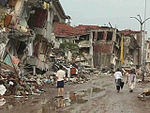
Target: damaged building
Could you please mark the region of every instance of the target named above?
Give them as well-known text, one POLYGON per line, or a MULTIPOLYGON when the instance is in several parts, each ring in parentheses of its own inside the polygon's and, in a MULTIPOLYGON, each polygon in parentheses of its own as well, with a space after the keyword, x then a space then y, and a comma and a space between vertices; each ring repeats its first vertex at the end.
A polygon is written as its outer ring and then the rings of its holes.
POLYGON ((65 23, 65 20, 69 17, 67 16, 66 16, 64 11, 59 1, 60 0, 1 0, 0 5, 0 41, 1 39, 0 47, 4 50, 0 53, 1 61, 10 66, 13 67, 17 66, 19 62, 23 63, 25 65, 30 65, 33 69, 33 74, 36 74, 36 68, 40 69, 41 71, 45 71, 49 69, 47 62, 49 55, 50 50, 52 46, 51 39, 51 34, 53 30, 53 26, 55 22, 65 23))
POLYGON ((59 48, 59 45, 64 42, 69 42, 78 44, 79 50, 80 55, 77 56, 76 61, 85 61, 84 64, 89 65, 92 67, 102 68, 106 68, 106 67, 110 68, 115 69, 118 67, 131 67, 129 66, 139 67, 141 64, 141 44, 142 46, 141 33, 138 31, 129 31, 131 30, 118 31, 116 28, 102 27, 91 25, 81 25, 74 27, 70 26, 70 24, 67 24, 55 23, 54 31, 53 36, 54 36, 55 48, 59 48))
POLYGON ((142 53, 141 55, 142 49, 142 38, 140 37, 142 37, 141 33, 143 32, 138 31, 124 30, 119 32, 121 33, 119 34, 122 34, 124 41, 124 61, 122 65, 124 66, 122 67, 129 67, 140 68, 141 64, 141 57, 142 53))
MULTIPOLYGON (((91 35, 91 30, 98 30, 99 28, 99 26, 89 25, 81 25, 74 27, 70 26, 70 24, 66 23, 68 24, 55 23, 54 31, 53 36, 54 48, 59 48, 60 44, 66 42, 74 43, 78 45, 79 49, 79 54, 76 59, 76 61, 83 61, 84 64, 92 66, 93 65, 92 61, 93 63, 93 49, 92 40, 93 42, 91 35)), ((71 60, 70 57, 69 59, 71 60)), ((67 55, 68 57, 68 54, 67 55)))
POLYGON ((98 30, 95 30, 91 32, 91 36, 93 37, 93 59, 94 67, 100 68, 115 69, 118 67, 132 67, 130 66, 139 67, 141 64, 141 43, 142 45, 141 36, 141 32, 137 31, 129 31, 131 30, 125 31, 119 31, 116 29, 114 28, 102 27, 98 30))
POLYGON ((59 1, 60 0, 0 0, 0 57, 0 79, 7 88, 6 95, 10 95, 25 96, 33 94, 34 95, 38 94, 42 92, 41 86, 47 83, 54 83, 54 73, 52 69, 52 63, 50 60, 50 53, 53 46, 52 38, 52 34, 55 22, 65 23, 66 19, 71 18, 68 16, 66 16, 64 11, 59 1))
POLYGON ((67 23, 60 23, 56 22, 54 25, 54 29, 52 35, 52 39, 53 47, 55 50, 55 54, 57 54, 58 55, 57 56, 61 56, 59 55, 62 54, 64 54, 69 62, 72 60, 72 52, 74 51, 69 50, 69 47, 68 50, 65 50, 65 48, 62 49, 64 50, 60 52, 61 48, 60 50, 60 45, 62 44, 66 44, 64 43, 68 44, 71 43, 69 44, 74 44, 76 36, 74 30, 74 28, 67 23), (59 50, 59 51, 58 54, 57 53, 56 50, 58 51, 59 50))
POLYGON ((91 31, 94 30, 98 30, 99 28, 99 26, 89 25, 80 25, 76 27, 75 28, 77 36, 77 38, 75 42, 77 43, 80 49, 80 53, 82 54, 81 59, 86 60, 86 62, 84 62, 84 64, 89 65, 92 67, 93 67, 93 39, 91 35, 91 31))
POLYGON ((92 37, 93 41, 93 59, 94 67, 101 68, 101 69, 105 67, 114 68, 118 66, 119 66, 120 62, 120 56, 121 48, 120 50, 121 44, 120 46, 121 42, 121 37, 120 35, 115 28, 102 27, 98 30, 95 30, 91 32, 91 35, 93 38, 92 37))

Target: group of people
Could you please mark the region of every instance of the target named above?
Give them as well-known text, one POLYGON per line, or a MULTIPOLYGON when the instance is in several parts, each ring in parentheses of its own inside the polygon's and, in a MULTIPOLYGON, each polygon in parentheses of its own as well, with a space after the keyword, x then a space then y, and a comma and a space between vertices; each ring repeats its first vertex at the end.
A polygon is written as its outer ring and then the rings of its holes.
MULTIPOLYGON (((64 97, 64 82, 66 73, 62 66, 60 66, 58 71, 57 71, 56 75, 57 81, 56 79, 57 83, 58 97, 60 98, 58 103, 61 103, 61 99, 62 101, 64 97)), ((133 92, 134 89, 136 84, 136 74, 135 69, 132 69, 128 71, 127 70, 125 74, 126 78, 126 84, 128 84, 129 88, 129 92, 133 92)), ((119 93, 122 88, 123 88, 124 84, 123 75, 121 69, 118 68, 114 74, 116 86, 117 93, 119 93)), ((62 107, 61 104, 58 104, 58 107, 62 107)))
MULTIPOLYGON (((126 84, 128 84, 129 88, 129 92, 133 92, 134 89, 136 84, 136 74, 135 69, 132 69, 130 70, 125 73, 126 79, 126 84)), ((119 93, 122 88, 123 88, 124 84, 123 75, 121 69, 118 68, 114 74, 116 86, 117 93, 119 93)))

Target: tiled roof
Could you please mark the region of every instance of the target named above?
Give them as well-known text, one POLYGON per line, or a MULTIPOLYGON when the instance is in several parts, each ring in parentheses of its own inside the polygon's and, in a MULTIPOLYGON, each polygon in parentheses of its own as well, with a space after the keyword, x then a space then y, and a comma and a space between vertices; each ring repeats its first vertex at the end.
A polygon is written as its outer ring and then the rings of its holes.
POLYGON ((120 31, 120 33, 126 36, 133 34, 136 34, 141 32, 142 31, 137 31, 127 30, 124 30, 120 31))
POLYGON ((73 27, 66 24, 55 23, 54 32, 55 36, 66 37, 72 37, 82 35, 84 35, 90 32, 90 30, 98 30, 99 28, 99 26, 87 25, 80 25, 76 27, 73 27))
POLYGON ((76 27, 75 26, 76 34, 77 35, 83 35, 88 33, 92 30, 97 30, 101 28, 99 26, 89 25, 80 25, 76 27))
POLYGON ((55 23, 54 30, 54 32, 55 36, 66 37, 70 37, 74 36, 74 28, 70 26, 65 24, 55 23))

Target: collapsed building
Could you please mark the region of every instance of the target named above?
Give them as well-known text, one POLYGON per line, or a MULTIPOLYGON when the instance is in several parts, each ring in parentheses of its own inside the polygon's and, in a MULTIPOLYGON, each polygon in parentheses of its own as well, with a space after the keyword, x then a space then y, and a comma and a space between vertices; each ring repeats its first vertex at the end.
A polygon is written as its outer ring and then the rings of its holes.
MULTIPOLYGON (((59 1, 59 0, 8 0, 7 1, 3 0, 3 3, 1 0, 1 10, 0 8, 1 15, 0 20, 1 20, 0 24, 1 26, 0 30, 1 34, 1 47, 3 50, 1 53, 1 61, 3 61, 10 66, 13 67, 19 63, 19 60, 26 64, 30 65, 33 69, 33 74, 36 74, 36 69, 44 70, 45 71, 49 69, 48 63, 48 58, 52 47, 56 48, 58 49, 61 43, 65 42, 69 42, 78 44, 80 56, 75 59, 80 61, 85 60, 85 63, 90 65, 93 67, 102 68, 106 67, 115 68, 121 65, 121 60, 122 40, 124 40, 124 57, 123 55, 124 61, 123 65, 136 65, 141 66, 141 47, 142 41, 140 32, 131 32, 123 31, 119 32, 118 30, 114 28, 85 25, 81 25, 74 27, 70 26, 70 17, 65 15, 65 13, 59 1), (66 19, 68 19, 68 24, 65 23, 66 19)), ((69 56, 69 61, 71 61, 71 51, 68 51, 66 56, 69 56)))
MULTIPOLYGON (((91 30, 94 30, 99 29, 99 26, 89 25, 81 25, 74 27, 70 26, 70 24, 66 23, 68 24, 55 23, 55 25, 53 35, 54 48, 59 48, 61 43, 68 42, 77 44, 79 48, 79 53, 75 60, 77 62, 79 61, 83 63, 84 64, 88 65, 92 65, 93 55, 93 48, 92 43, 91 30)), ((72 51, 68 51, 66 55, 68 58, 70 62, 71 60, 69 53, 72 51)))
POLYGON ((0 57, 0 81, 2 81, 7 90, 5 95, 24 95, 35 94, 42 92, 41 87, 47 81, 51 82, 55 80, 52 75, 50 78, 51 73, 46 74, 50 69, 50 65, 49 56, 52 46, 51 38, 51 34, 53 30, 53 26, 55 22, 65 23, 68 16, 66 16, 64 11, 59 1, 60 0, 0 0, 0 57))
POLYGON ((10 66, 13 67, 19 63, 20 61, 24 64, 26 64, 30 65, 33 69, 33 74, 35 75, 36 74, 36 70, 37 68, 41 70, 41 71, 45 71, 49 69, 47 62, 50 50, 52 46, 51 41, 51 34, 53 30, 53 26, 55 22, 65 23, 65 20, 69 17, 67 16, 66 16, 64 11, 59 1, 59 0, 28 0, 1 0, 0 5, 0 36, 1 43, 0 44, 3 51, 2 51, 0 56, 1 61, 10 66))
POLYGON ((82 55, 80 59, 82 60, 86 59, 84 60, 87 61, 82 63, 86 65, 91 65, 89 66, 93 67, 93 37, 91 35, 91 31, 94 30, 98 30, 99 28, 99 26, 89 25, 80 25, 76 27, 75 28, 77 34, 77 38, 75 42, 77 43, 80 49, 80 52, 82 55))
POLYGON ((121 33, 119 34, 122 34, 124 41, 124 61, 123 66, 125 67, 129 67, 140 68, 142 64, 142 57, 141 59, 142 53, 142 32, 138 31, 124 30, 119 32, 121 33))
POLYGON ((121 44, 120 46, 121 42, 121 37, 119 33, 118 34, 117 29, 113 28, 106 27, 102 27, 98 30, 95 30, 91 32, 91 35, 93 38, 92 37, 93 41, 93 61, 94 67, 100 68, 100 69, 108 67, 110 68, 114 68, 119 66, 120 60, 120 56, 121 50, 120 52, 121 48, 120 50, 121 44))
POLYGON ((117 29, 113 28, 106 27, 102 27, 91 25, 81 25, 74 27, 73 27, 68 24, 55 23, 54 33, 54 37, 55 47, 58 48, 61 43, 65 42, 69 42, 78 44, 79 48, 79 52, 80 54, 76 59, 76 61, 85 61, 84 64, 89 65, 94 68, 104 68, 115 69, 118 67, 140 67, 141 65, 141 54, 142 48, 141 50, 142 42, 142 36, 140 31, 134 31, 128 30, 118 31, 117 29))

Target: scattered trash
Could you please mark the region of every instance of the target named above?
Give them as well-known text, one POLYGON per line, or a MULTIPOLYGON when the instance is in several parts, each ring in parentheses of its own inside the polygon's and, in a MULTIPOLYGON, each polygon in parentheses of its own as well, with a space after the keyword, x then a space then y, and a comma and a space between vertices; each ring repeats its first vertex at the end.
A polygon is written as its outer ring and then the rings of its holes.
POLYGON ((0 96, 3 96, 7 90, 5 86, 2 84, 0 84, 0 96))
POLYGON ((3 98, 1 98, 0 101, 0 106, 3 106, 6 102, 7 101, 3 98))

